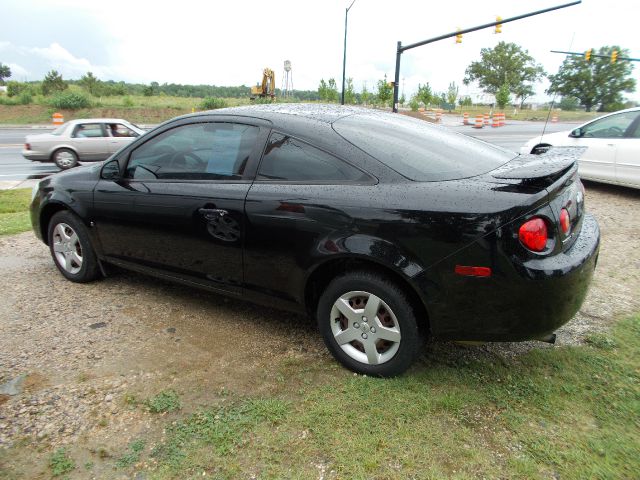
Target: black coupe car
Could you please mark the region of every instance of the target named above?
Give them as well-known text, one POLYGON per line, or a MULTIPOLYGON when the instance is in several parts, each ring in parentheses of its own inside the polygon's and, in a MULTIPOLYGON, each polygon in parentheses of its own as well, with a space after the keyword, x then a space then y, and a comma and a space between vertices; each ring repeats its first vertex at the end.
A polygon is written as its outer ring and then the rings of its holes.
POLYGON ((87 282, 100 277, 107 263, 268 305, 305 312, 315 316, 326 345, 339 362, 357 372, 381 376, 397 375, 409 367, 419 353, 427 335, 445 339, 487 341, 551 340, 553 331, 573 317, 585 297, 597 260, 600 235, 596 220, 584 211, 584 190, 577 174, 578 150, 552 150, 538 157, 518 154, 413 118, 364 109, 317 105, 263 105, 204 112, 176 118, 141 136, 104 163, 63 172, 41 181, 34 191, 31 213, 34 233, 46 243, 60 272, 70 281, 87 282))

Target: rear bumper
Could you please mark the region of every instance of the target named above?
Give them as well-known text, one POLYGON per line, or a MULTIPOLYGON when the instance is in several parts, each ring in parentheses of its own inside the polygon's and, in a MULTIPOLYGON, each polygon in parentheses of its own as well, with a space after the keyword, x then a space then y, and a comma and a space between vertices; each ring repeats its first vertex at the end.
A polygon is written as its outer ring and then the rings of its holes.
POLYGON ((597 263, 600 241, 600 232, 596 219, 589 214, 585 214, 579 235, 574 244, 567 251, 550 257, 522 262, 505 257, 493 263, 493 275, 489 278, 452 277, 442 309, 436 306, 432 320, 433 333, 439 337, 457 340, 498 341, 521 341, 541 338, 553 332, 572 318, 581 306, 587 293, 597 263))

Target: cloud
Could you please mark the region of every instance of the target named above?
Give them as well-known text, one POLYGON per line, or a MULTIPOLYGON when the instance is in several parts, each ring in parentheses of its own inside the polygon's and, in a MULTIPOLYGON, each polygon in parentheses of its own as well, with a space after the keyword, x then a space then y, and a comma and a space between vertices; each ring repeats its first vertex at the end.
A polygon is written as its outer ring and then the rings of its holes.
POLYGON ((113 68, 104 66, 94 65, 87 59, 74 56, 71 52, 59 44, 54 42, 47 47, 19 47, 30 53, 41 57, 48 63, 50 67, 60 71, 63 75, 74 78, 80 76, 89 71, 93 72, 97 77, 113 76, 115 72, 113 68))
POLYGON ((13 80, 17 80, 21 78, 25 78, 29 76, 29 71, 20 65, 16 63, 8 63, 8 65, 10 69, 12 74, 11 79, 13 80))

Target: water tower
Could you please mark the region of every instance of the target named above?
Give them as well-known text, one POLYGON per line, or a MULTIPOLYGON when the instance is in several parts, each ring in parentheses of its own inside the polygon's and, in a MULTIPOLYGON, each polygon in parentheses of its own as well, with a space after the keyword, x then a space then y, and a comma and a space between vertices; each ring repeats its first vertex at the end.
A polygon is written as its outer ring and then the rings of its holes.
POLYGON ((282 97, 288 97, 292 96, 293 84, 292 68, 291 61, 285 59, 284 66, 284 70, 282 78, 282 87, 281 89, 282 93, 282 97))

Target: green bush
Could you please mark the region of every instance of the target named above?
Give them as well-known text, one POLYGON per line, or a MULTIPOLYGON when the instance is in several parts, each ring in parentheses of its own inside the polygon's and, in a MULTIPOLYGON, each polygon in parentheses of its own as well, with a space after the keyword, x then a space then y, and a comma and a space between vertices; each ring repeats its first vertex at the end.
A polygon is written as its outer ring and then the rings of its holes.
POLYGON ((411 111, 416 112, 418 111, 420 103, 414 98, 412 98, 409 104, 411 111))
POLYGON ((21 92, 19 96, 18 97, 18 103, 22 105, 26 105, 31 104, 33 99, 31 94, 30 91, 26 90, 26 91, 21 92))
POLYGON ((71 92, 64 92, 56 94, 52 97, 49 104, 55 108, 62 109, 77 109, 86 108, 90 106, 90 102, 88 98, 82 94, 71 92))
POLYGON ((134 102, 133 101, 129 96, 125 96, 123 99, 123 105, 126 107, 132 107, 134 106, 134 102))
POLYGON ((28 90, 29 86, 25 83, 20 82, 16 81, 9 81, 7 84, 7 96, 12 97, 20 95, 21 93, 28 90))
POLYGON ((199 106, 201 109, 210 110, 224 108, 228 105, 226 103, 223 99, 212 97, 205 97, 199 106))

